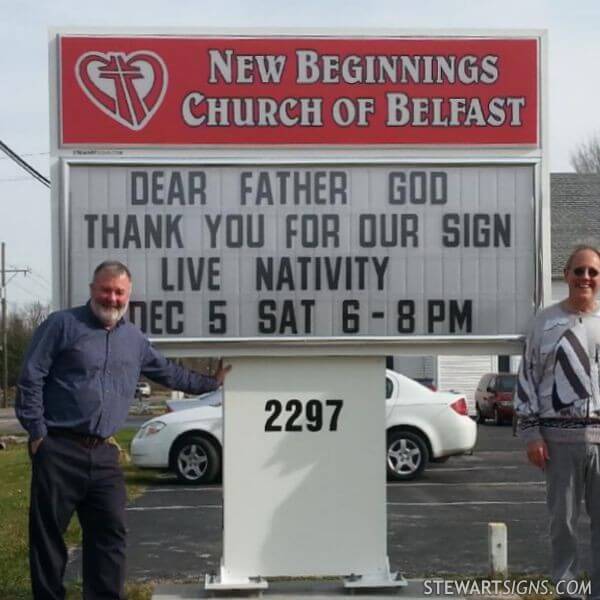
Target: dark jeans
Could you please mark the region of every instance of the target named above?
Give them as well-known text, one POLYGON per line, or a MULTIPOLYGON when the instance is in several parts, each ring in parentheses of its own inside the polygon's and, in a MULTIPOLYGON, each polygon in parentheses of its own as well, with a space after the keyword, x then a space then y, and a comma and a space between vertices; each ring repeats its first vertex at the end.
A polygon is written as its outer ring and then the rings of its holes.
POLYGON ((123 475, 118 463, 118 450, 115 446, 105 443, 93 448, 85 448, 76 441, 62 437, 46 436, 32 459, 32 474, 29 530, 30 544, 30 565, 34 600, 64 600, 65 590, 62 582, 67 560, 67 552, 63 536, 74 512, 78 515, 83 534, 82 550, 83 596, 86 600, 120 600, 124 598, 126 529, 124 520, 126 501, 126 494, 123 475))

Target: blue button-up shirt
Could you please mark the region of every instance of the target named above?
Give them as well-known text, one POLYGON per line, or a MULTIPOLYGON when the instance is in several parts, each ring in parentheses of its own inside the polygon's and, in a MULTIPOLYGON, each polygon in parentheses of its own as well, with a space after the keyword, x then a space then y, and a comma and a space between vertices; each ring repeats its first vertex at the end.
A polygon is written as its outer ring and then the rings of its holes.
POLYGON ((198 394, 216 389, 219 385, 215 379, 201 375, 169 361, 151 346, 149 341, 135 325, 123 318, 112 330, 107 330, 93 313, 89 304, 53 313, 36 330, 26 356, 18 384, 16 415, 32 440, 44 437, 48 427, 68 428, 77 432, 105 437, 113 435, 125 422, 140 374, 170 388, 193 394, 198 394))

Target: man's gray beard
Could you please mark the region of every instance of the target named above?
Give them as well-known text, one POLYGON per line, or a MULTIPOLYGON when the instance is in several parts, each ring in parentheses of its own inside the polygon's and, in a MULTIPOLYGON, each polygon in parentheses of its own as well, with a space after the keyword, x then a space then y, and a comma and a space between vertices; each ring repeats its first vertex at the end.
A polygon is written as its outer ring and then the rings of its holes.
POLYGON ((95 300, 91 299, 90 305, 93 313, 105 326, 111 327, 115 326, 126 313, 128 309, 128 303, 122 309, 112 308, 107 308, 99 304, 95 300))

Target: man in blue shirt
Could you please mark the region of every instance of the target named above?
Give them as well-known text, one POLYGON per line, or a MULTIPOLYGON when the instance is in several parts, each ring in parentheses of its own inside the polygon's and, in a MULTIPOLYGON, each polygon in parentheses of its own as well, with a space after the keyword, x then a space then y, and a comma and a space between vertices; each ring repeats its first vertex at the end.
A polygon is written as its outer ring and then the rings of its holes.
POLYGON ((214 390, 222 384, 229 367, 220 366, 214 378, 203 376, 169 361, 155 350, 139 329, 125 318, 131 292, 131 274, 124 264, 108 260, 96 268, 90 288, 90 299, 86 305, 53 313, 36 330, 26 356, 19 381, 16 414, 28 434, 32 466, 30 514, 30 565, 34 599, 64 600, 65 590, 62 581, 68 556, 63 535, 75 510, 82 528, 83 589, 85 599, 124 599, 126 530, 124 521, 126 497, 123 475, 118 463, 118 447, 106 442, 125 422, 140 374, 171 388, 193 394, 214 390))

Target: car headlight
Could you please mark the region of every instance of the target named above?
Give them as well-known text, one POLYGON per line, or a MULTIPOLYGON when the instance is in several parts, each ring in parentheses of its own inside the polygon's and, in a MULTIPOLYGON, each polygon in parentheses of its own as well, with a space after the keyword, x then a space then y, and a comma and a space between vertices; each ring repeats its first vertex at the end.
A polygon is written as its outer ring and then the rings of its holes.
POLYGON ((136 437, 140 438, 145 437, 156 434, 162 430, 166 425, 164 422, 158 421, 152 421, 142 426, 138 433, 136 437))

